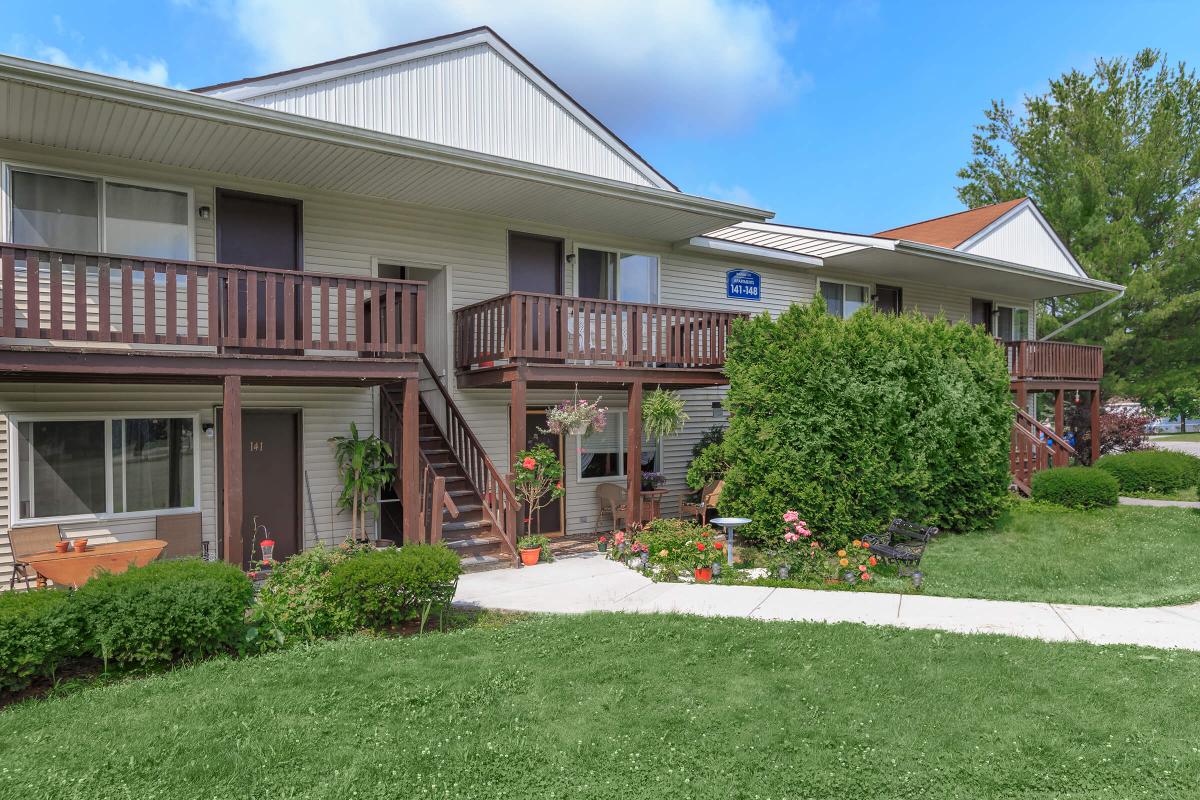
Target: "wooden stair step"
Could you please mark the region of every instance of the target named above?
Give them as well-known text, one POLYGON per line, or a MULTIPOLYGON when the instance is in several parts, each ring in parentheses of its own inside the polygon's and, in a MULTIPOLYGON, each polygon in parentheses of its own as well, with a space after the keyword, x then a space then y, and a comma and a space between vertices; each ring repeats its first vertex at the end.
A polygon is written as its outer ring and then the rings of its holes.
POLYGON ((467 521, 455 520, 453 521, 444 523, 442 529, 444 534, 448 532, 451 533, 461 531, 487 529, 491 529, 491 523, 484 520, 471 520, 467 521))

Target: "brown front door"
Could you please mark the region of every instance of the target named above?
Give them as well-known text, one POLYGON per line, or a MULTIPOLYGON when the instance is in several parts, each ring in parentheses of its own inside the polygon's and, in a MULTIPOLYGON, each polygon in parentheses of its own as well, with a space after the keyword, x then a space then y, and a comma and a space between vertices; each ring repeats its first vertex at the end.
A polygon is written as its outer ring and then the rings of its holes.
POLYGON ((562 294, 563 240, 529 234, 509 232, 509 291, 522 291, 552 294, 562 294))
POLYGON ((971 303, 971 320, 972 324, 983 325, 985 329, 988 333, 994 333, 993 326, 993 305, 991 301, 972 298, 971 303))
POLYGON ((281 560, 301 550, 301 527, 299 484, 300 472, 299 432, 300 420, 298 411, 248 409, 243 411, 242 426, 243 488, 243 566, 262 557, 256 543, 266 537, 265 530, 276 543, 274 557, 281 560))
POLYGON ((898 287, 880 285, 876 285, 876 310, 883 313, 900 314, 902 309, 902 290, 898 287))
MULTIPOLYGON (((219 263, 298 271, 302 270, 302 206, 298 200, 217 189, 216 207, 217 259, 219 263)), ((295 330, 300 331, 301 314, 299 286, 292 287, 295 293, 289 303, 283 281, 277 279, 273 314, 276 339, 283 339, 285 331, 284 308, 290 308, 295 321, 295 330)), ((257 321, 255 334, 260 338, 266 337, 268 312, 266 308, 267 280, 260 279, 257 283, 257 321)), ((238 281, 239 331, 244 331, 246 324, 246 283, 238 281)))
MULTIPOLYGON (((561 463, 563 463, 563 440, 561 436, 542 431, 548 425, 547 414, 543 411, 528 411, 527 415, 526 428, 526 447, 531 448, 539 444, 545 444, 553 450, 561 463)), ((549 502, 546 506, 539 510, 536 519, 532 520, 528 526, 529 532, 552 536, 560 536, 564 530, 564 498, 560 497, 549 502)))

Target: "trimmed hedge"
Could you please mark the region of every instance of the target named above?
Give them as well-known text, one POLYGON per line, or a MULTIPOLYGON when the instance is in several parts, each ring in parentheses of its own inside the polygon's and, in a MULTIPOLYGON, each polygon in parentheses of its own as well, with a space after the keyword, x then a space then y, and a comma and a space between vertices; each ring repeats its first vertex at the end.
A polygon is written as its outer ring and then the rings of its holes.
POLYGON ((1104 470, 1116 478, 1123 493, 1167 493, 1200 485, 1200 458, 1185 453, 1163 450, 1145 450, 1103 456, 1096 463, 1097 468, 1104 470))
POLYGON ((1033 499, 1048 502, 1067 507, 1082 509, 1117 505, 1119 489, 1117 480, 1107 472, 1096 468, 1078 466, 1056 468, 1040 471, 1033 476, 1031 486, 1033 499))
POLYGON ((720 512, 756 520, 742 531, 751 538, 771 535, 785 510, 796 509, 825 546, 843 546, 850 540, 883 529, 894 516, 957 531, 986 527, 1005 506, 1008 483, 1008 454, 1012 415, 1009 380, 1004 352, 981 327, 928 319, 916 313, 893 315, 864 310, 845 321, 827 314, 819 297, 808 307, 794 305, 775 321, 766 315, 734 324, 725 368, 731 382, 727 404, 732 414, 723 449, 729 464, 720 512))
POLYGON ((66 590, 41 590, 21 592, 9 591, 0 594, 0 691, 18 691, 30 685, 35 678, 53 676, 60 661, 73 654, 78 646, 79 629, 76 617, 68 606, 69 594, 66 590))
POLYGON ((182 658, 195 659, 238 647, 245 635, 244 617, 253 597, 253 585, 237 566, 193 559, 154 562, 116 575, 108 574, 94 577, 76 591, 71 602, 82 624, 84 647, 108 662, 138 666, 167 663, 182 658))
POLYGON ((329 602, 346 613, 349 624, 354 628, 386 629, 411 619, 422 618, 422 625, 433 603, 448 597, 447 593, 461 572, 460 558, 446 546, 440 545, 406 545, 399 549, 389 548, 372 551, 343 561, 334 567, 328 583, 329 602))

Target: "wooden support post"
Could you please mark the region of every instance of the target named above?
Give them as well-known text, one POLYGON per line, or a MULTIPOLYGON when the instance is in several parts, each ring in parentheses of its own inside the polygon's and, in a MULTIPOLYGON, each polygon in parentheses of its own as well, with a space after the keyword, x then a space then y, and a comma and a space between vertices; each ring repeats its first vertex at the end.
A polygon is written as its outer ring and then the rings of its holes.
POLYGON ((222 468, 221 483, 223 516, 222 522, 224 558, 227 563, 241 565, 243 556, 242 525, 243 521, 242 413, 240 376, 225 376, 223 380, 223 400, 221 426, 222 442, 222 468))
MULTIPOLYGON (((1058 389, 1055 393, 1055 404, 1054 431, 1061 437, 1065 438, 1064 419, 1064 389, 1058 389)), ((1068 464, 1068 457, 1065 451, 1059 446, 1055 446, 1054 451, 1054 466, 1062 466, 1068 464)))
POLYGON ((1028 394, 1027 387, 1024 381, 1015 381, 1015 403, 1023 410, 1028 411, 1028 394))
POLYGON ((423 536, 420 524, 420 485, 421 479, 419 459, 419 384, 417 378, 405 378, 401 412, 401 452, 399 456, 403 534, 403 543, 408 544, 420 543, 423 536))
MULTIPOLYGON (((507 472, 511 472, 518 453, 526 448, 527 395, 527 384, 524 378, 516 378, 511 384, 509 431, 508 466, 507 472)), ((525 531, 524 525, 526 510, 522 504, 517 513, 517 524, 515 528, 515 536, 519 538, 525 531)), ((510 487, 512 481, 510 477, 510 487)))
POLYGON ((1101 447, 1101 424, 1100 420, 1101 414, 1101 399, 1099 387, 1091 391, 1090 423, 1091 457, 1090 464, 1094 466, 1100 457, 1101 447))
POLYGON ((627 421, 627 458, 626 462, 628 519, 631 523, 641 521, 641 466, 643 385, 639 380, 630 385, 629 391, 627 421))

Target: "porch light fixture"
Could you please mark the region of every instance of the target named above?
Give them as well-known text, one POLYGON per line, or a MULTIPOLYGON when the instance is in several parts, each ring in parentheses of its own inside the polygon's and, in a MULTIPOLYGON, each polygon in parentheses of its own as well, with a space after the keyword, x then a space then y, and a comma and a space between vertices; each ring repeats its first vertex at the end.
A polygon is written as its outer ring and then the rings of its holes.
POLYGON ((720 526, 726 531, 726 544, 727 562, 731 567, 734 561, 733 554, 733 533, 735 529, 753 521, 749 518, 733 517, 720 517, 711 520, 712 523, 720 526))
POLYGON ((202 426, 202 430, 207 438, 212 438, 215 436, 215 432, 213 423, 204 423, 202 426))
POLYGON ((203 205, 198 207, 197 211, 199 218, 205 220, 210 219, 211 215, 211 207, 207 205, 203 205))

